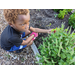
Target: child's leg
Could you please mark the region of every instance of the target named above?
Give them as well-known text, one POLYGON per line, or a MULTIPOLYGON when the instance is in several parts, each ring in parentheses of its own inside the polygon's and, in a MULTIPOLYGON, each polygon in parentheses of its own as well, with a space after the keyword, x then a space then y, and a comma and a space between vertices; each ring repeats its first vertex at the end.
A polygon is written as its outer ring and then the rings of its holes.
POLYGON ((28 45, 23 45, 25 46, 21 45, 18 47, 17 48, 14 44, 13 48, 12 46, 10 50, 6 50, 10 52, 21 50, 27 46, 28 45))
MULTIPOLYGON (((30 46, 33 42, 31 39, 30 43, 29 43, 26 45, 21 45, 18 47, 17 48, 14 44, 13 48, 12 46, 11 49, 6 51, 12 52, 23 49, 24 48, 30 46)), ((25 38, 22 40, 27 40, 25 38)))
MULTIPOLYGON (((14 45, 13 48, 12 46, 10 50, 5 50, 11 52, 19 50, 21 50, 27 46, 28 45, 21 45, 17 47, 14 45)), ((27 40, 25 38, 22 40, 27 40)))
POLYGON ((25 36, 29 35, 31 33, 28 29, 28 31, 25 31, 25 36))

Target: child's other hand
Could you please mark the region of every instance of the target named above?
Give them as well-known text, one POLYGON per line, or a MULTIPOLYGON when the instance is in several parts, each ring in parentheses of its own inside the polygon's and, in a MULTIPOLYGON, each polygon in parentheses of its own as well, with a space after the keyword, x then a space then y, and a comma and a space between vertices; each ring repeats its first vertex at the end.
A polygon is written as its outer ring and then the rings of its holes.
POLYGON ((36 37, 38 37, 38 33, 33 32, 29 35, 32 36, 30 35, 34 35, 34 38, 31 40, 35 40, 36 37))

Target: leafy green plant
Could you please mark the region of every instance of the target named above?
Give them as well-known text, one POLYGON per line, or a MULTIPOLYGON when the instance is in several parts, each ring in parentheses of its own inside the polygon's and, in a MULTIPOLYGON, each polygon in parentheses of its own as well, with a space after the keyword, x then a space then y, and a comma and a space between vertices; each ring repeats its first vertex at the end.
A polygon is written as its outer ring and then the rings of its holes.
POLYGON ((48 26, 47 24, 46 27, 49 26, 51 26, 51 22, 48 26))
POLYGON ((58 18, 63 19, 65 15, 69 14, 67 13, 70 12, 72 11, 72 9, 61 9, 63 10, 58 9, 54 9, 54 11, 58 11, 59 10, 58 18))
POLYGON ((40 12, 40 9, 37 9, 35 10, 40 12))
POLYGON ((74 9, 66 9, 68 13, 69 12, 70 12, 74 9))
POLYGON ((58 14, 54 14, 55 19, 56 18, 58 14))
POLYGON ((70 33, 71 31, 71 27, 69 30, 69 26, 67 29, 64 29, 64 26, 63 23, 61 28, 57 28, 52 30, 51 37, 49 34, 48 37, 44 38, 41 39, 43 39, 43 43, 41 44, 40 45, 38 49, 40 50, 40 54, 37 54, 37 55, 40 59, 38 63, 41 64, 42 62, 42 65, 75 65, 75 33, 74 32, 70 33), (54 31, 54 30, 56 30, 55 34, 54 31))
POLYGON ((64 10, 62 9, 54 9, 55 12, 59 12, 60 10, 64 10))
POLYGON ((71 9, 65 9, 61 11, 60 11, 58 15, 59 18, 61 19, 65 18, 63 17, 69 13, 67 12, 71 12, 73 10, 71 9))
POLYGON ((68 20, 68 24, 74 28, 75 30, 75 12, 71 14, 68 20))
POLYGON ((58 18, 63 19, 66 14, 67 16, 68 12, 65 8, 64 10, 59 12, 58 17, 58 18))

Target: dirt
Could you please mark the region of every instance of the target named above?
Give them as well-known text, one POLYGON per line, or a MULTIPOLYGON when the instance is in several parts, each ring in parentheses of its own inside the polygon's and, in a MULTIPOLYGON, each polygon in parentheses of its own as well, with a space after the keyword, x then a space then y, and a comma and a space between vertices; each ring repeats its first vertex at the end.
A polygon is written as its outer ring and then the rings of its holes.
MULTIPOLYGON (((55 10, 52 9, 34 9, 29 11, 32 13, 30 13, 31 17, 30 26, 31 26, 43 29, 53 29, 57 27, 61 27, 61 24, 64 23, 66 29, 69 25, 68 24, 68 20, 69 16, 73 13, 70 13, 66 15, 65 15, 64 19, 60 19, 57 17, 54 16, 59 13, 53 11, 55 10), (51 24, 51 26, 46 26, 50 24, 51 24)), ((39 35, 35 41, 36 46, 39 47, 40 43, 42 43, 42 37, 46 37, 49 35, 46 33, 39 33, 39 35)), ((73 28, 71 32, 74 30, 73 28)))

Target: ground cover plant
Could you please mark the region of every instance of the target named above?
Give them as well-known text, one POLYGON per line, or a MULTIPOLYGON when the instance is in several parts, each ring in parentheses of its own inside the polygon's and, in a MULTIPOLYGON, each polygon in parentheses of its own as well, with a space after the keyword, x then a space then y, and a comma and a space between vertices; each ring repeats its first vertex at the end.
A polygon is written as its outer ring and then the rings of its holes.
POLYGON ((66 15, 72 11, 72 9, 63 9, 65 10, 60 10, 58 16, 58 18, 63 19, 65 15, 66 15))
POLYGON ((61 11, 59 10, 63 10, 63 9, 54 9, 54 11, 59 13, 61 11))
POLYGON ((75 33, 74 32, 70 33, 71 31, 71 27, 69 30, 69 26, 67 29, 64 29, 64 26, 63 23, 61 28, 56 28, 52 30, 51 37, 49 34, 48 37, 44 38, 42 38, 43 40, 43 44, 40 44, 39 48, 37 49, 40 49, 40 56, 38 53, 37 55, 40 59, 38 63, 44 65, 75 65, 75 33), (56 30, 55 34, 54 31, 54 30, 56 30))
POLYGON ((58 18, 63 19, 65 15, 66 15, 72 11, 72 9, 54 9, 55 12, 59 12, 58 17, 58 18))
MULTIPOLYGON (((58 27, 61 27, 61 23, 65 24, 64 30, 65 29, 69 26, 68 23, 69 16, 73 13, 72 12, 67 14, 68 15, 64 15, 66 16, 62 19, 59 19, 57 16, 58 13, 56 11, 55 13, 53 9, 46 9, 48 10, 44 9, 46 10, 40 10, 40 13, 38 10, 35 15, 35 12, 34 15, 35 16, 38 18, 33 18, 33 16, 30 17, 34 20, 33 21, 31 25, 35 27, 46 29, 50 29, 50 28, 54 29, 58 27), (38 17, 38 15, 39 15, 39 16, 38 17), (39 23, 39 21, 40 21, 40 22, 39 23), (34 23, 33 24, 33 22, 34 22, 34 23)), ((41 33, 43 34, 39 33, 39 35, 36 39, 35 41, 34 39, 35 45, 36 43, 37 48, 40 46, 40 42, 42 45, 43 42, 42 37, 44 37, 44 38, 48 36, 48 34, 41 33)), ((41 53, 40 49, 37 50, 39 50, 40 54, 41 54, 41 53)), ((74 29, 72 29, 71 32, 72 33, 74 29)), ((34 11, 35 11, 35 10, 34 9, 34 11)), ((33 13, 32 12, 32 14, 33 14, 33 13)))
POLYGON ((75 28, 75 12, 71 14, 68 21, 68 24, 73 27, 74 30, 75 28))

